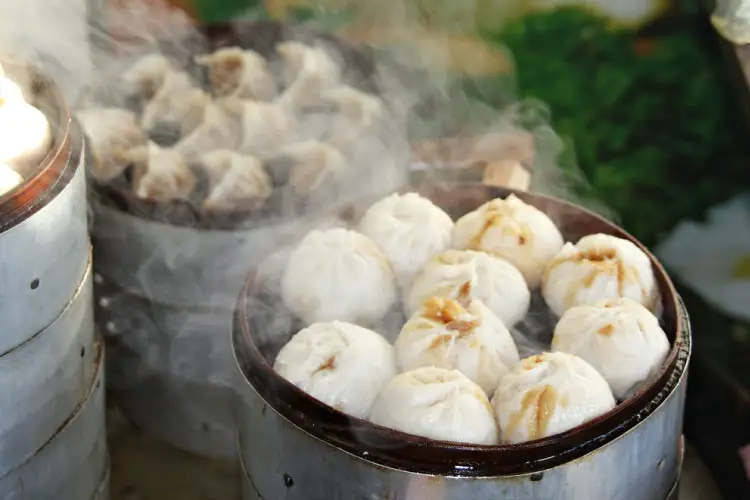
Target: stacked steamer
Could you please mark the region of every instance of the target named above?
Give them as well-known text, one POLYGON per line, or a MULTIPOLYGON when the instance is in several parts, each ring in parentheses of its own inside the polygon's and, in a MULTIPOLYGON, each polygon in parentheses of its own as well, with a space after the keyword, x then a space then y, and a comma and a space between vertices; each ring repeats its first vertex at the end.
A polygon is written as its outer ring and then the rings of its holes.
POLYGON ((0 497, 31 500, 88 500, 108 497, 108 458, 105 438, 103 344, 95 335, 93 312, 93 283, 90 248, 87 231, 83 137, 72 121, 62 95, 51 81, 24 66, 7 63, 0 73, 0 326, 0 497))
POLYGON ((244 499, 425 498, 489 500, 498 498, 571 499, 675 499, 682 461, 681 429, 690 338, 688 319, 668 277, 649 253, 629 235, 599 216, 563 201, 518 191, 466 184, 448 188, 427 187, 420 193, 394 194, 373 204, 348 228, 313 230, 279 259, 269 260, 252 273, 238 301, 233 345, 242 377, 240 447, 244 475, 244 499))
POLYGON ((114 99, 78 113, 96 161, 92 169, 98 319, 107 339, 111 388, 127 416, 143 429, 183 449, 214 457, 236 457, 235 372, 230 343, 232 312, 250 264, 287 237, 306 232, 320 215, 359 195, 355 179, 367 169, 379 171, 381 186, 365 186, 386 193, 402 182, 396 163, 387 162, 390 145, 384 137, 387 110, 379 94, 371 61, 358 52, 331 39, 287 29, 278 23, 259 23, 214 29, 202 37, 162 45, 159 52, 139 55, 114 83, 114 99))

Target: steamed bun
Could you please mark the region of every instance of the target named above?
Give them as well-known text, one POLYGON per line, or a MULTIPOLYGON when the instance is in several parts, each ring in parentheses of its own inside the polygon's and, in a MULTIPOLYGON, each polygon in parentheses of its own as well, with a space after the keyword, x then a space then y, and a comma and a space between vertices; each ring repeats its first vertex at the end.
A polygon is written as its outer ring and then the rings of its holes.
POLYGON ((0 101, 0 136, 2 140, 0 144, 0 163, 4 163, 19 172, 26 172, 38 165, 46 156, 52 144, 52 133, 46 116, 38 109, 22 100, 10 100, 4 102, 0 101))
POLYGON ((472 251, 447 250, 429 260, 422 270, 414 276, 410 288, 405 297, 405 311, 408 317, 414 314, 429 297, 446 297, 461 301, 472 299, 479 299, 502 320, 505 325, 511 327, 524 318, 528 310, 530 301, 530 292, 521 273, 507 261, 485 253, 472 251))
POLYGON ((396 300, 397 294, 393 273, 385 257, 371 239, 359 233, 341 228, 311 231, 291 254, 281 281, 281 294, 286 306, 306 323, 337 320, 366 325, 374 324, 381 319, 396 300))
POLYGON ((601 300, 628 297, 654 311, 660 305, 658 288, 649 258, 638 246, 627 240, 604 234, 594 234, 582 238, 574 245, 568 242, 547 266, 542 285, 542 294, 549 307, 559 316, 572 307, 601 300))
POLYGON ((6 164, 0 163, 0 196, 1 196, 12 190, 23 182, 23 177, 6 164))
POLYGON ((495 445, 498 441, 498 431, 489 400, 482 389, 458 371, 432 367, 425 367, 398 375, 385 386, 377 398, 373 407, 370 419, 373 423, 407 433, 436 440, 485 445, 495 445))
POLYGON ((279 375, 317 399, 340 411, 359 418, 368 418, 375 399, 383 387, 396 373, 395 359, 392 346, 378 333, 349 323, 336 321, 329 323, 315 323, 297 333, 280 351, 275 361, 274 368, 279 375))
POLYGON ((394 346, 399 368, 404 371, 430 366, 452 370, 456 369, 476 383, 489 395, 493 394, 501 377, 519 362, 519 354, 510 333, 502 321, 479 300, 474 300, 465 306, 451 299, 434 297, 427 300, 421 309, 411 317, 403 327, 394 346))
POLYGON ((508 374, 503 376, 492 400, 497 420, 501 430, 501 441, 506 444, 515 444, 547 437, 564 432, 591 420, 611 410, 615 405, 615 400, 606 381, 591 365, 576 356, 559 352, 535 355, 523 360, 508 374))
POLYGON ((669 352, 670 344, 656 317, 646 308, 631 299, 625 297, 619 299, 602 301, 587 305, 576 306, 566 311, 560 319, 555 329, 552 344, 553 350, 564 352, 578 356, 592 365, 605 379, 618 399, 623 400, 633 393, 647 378, 658 370, 669 352))
POLYGON ((387 257, 400 284, 405 287, 409 284, 413 275, 420 270, 430 258, 448 248, 453 228, 453 221, 444 211, 425 198, 415 193, 394 194, 375 203, 367 210, 360 223, 360 230, 375 242, 387 257))
POLYGON ((484 204, 474 211, 463 216, 456 223, 453 235, 453 244, 454 248, 484 251, 506 259, 521 271, 529 287, 533 289, 539 286, 547 263, 559 252, 564 243, 561 233, 549 217, 543 212, 535 207, 524 202, 513 194, 504 199, 494 199, 484 204))

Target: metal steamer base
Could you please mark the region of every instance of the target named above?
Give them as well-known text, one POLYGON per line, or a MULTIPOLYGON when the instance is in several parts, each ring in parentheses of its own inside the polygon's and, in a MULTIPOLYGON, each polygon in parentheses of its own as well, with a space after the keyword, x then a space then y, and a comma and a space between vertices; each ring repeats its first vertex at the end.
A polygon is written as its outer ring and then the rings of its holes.
MULTIPOLYGON (((240 409, 239 447, 245 500, 519 500, 664 500, 677 498, 684 453, 682 427, 691 344, 691 335, 688 315, 662 267, 654 260, 658 283, 664 297, 666 330, 674 345, 662 370, 630 399, 620 404, 607 415, 565 433, 533 443, 495 447, 481 447, 435 442, 381 428, 345 415, 319 403, 276 375, 270 364, 279 341, 278 332, 267 331, 267 321, 275 321, 285 311, 264 312, 264 279, 252 273, 238 301, 232 344, 243 381, 239 389, 240 409)), ((567 239, 575 240, 586 234, 602 232, 629 238, 622 230, 586 211, 560 201, 524 192, 515 193, 524 200, 561 216, 560 228, 567 239)), ((458 186, 435 193, 432 200, 458 216, 489 199, 507 195, 509 191, 477 186, 458 186)))

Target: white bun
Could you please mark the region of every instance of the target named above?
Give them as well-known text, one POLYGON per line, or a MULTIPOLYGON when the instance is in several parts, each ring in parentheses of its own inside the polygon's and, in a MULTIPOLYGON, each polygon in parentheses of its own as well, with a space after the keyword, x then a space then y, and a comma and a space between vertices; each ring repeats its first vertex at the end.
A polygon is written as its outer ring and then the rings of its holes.
POLYGON ((335 321, 330 323, 316 323, 298 332, 280 351, 275 361, 274 368, 278 374, 315 398, 338 410, 359 418, 368 418, 373 404, 384 385, 396 374, 396 364, 392 346, 376 332, 348 323, 335 321))
POLYGON ((398 375, 383 388, 372 409, 371 422, 403 432, 436 440, 485 445, 496 445, 498 440, 497 426, 492 413, 492 408, 484 391, 460 372, 431 367, 426 367, 398 375))

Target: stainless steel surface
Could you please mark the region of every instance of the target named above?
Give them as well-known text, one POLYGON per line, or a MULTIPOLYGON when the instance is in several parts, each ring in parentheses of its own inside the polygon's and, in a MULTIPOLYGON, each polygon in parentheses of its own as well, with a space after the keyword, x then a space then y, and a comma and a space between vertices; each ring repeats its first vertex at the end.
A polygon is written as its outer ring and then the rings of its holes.
POLYGON ((234 389, 192 382, 164 373, 142 381, 128 389, 113 394, 124 414, 139 428, 177 448, 200 455, 215 458, 236 459, 237 425, 234 389))
POLYGON ((108 465, 104 478, 101 482, 97 490, 91 500, 109 500, 111 496, 110 491, 111 485, 110 468, 108 465))
POLYGON ((90 381, 89 390, 77 409, 55 435, 26 462, 0 478, 0 498, 7 500, 84 500, 93 498, 106 474, 108 463, 106 436, 104 421, 105 402, 103 346, 98 342, 96 361, 96 376, 90 381))
POLYGON ((76 289, 86 269, 89 257, 89 248, 85 191, 85 168, 80 164, 68 185, 50 202, 28 218, 0 234, 0 316, 3 330, 0 336, 0 353, 5 353, 21 344, 51 323, 61 312, 76 289))
POLYGON ((89 389, 96 369, 95 360, 97 355, 94 342, 93 293, 91 265, 90 259, 85 276, 63 311, 51 324, 20 346, 0 356, 0 454, 0 477, 32 456, 69 418, 89 389))
POLYGON ((310 222, 302 220, 245 230, 211 230, 172 226, 135 217, 100 204, 94 204, 93 228, 92 235, 95 245, 96 271, 127 292, 162 304, 186 307, 197 306, 202 307, 217 306, 232 310, 248 269, 259 258, 265 256, 282 241, 309 226, 310 222))

